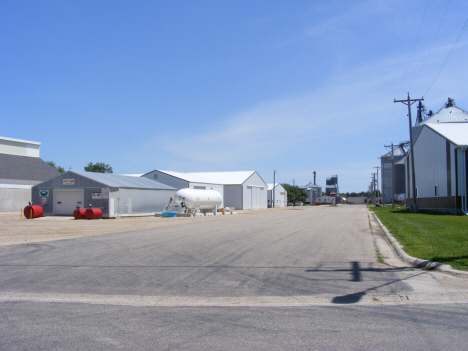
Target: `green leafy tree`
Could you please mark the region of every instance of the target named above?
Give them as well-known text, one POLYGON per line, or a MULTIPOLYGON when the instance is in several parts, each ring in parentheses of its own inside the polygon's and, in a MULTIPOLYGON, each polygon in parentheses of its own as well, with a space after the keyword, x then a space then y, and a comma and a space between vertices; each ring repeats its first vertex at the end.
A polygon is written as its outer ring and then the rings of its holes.
POLYGON ((58 171, 61 173, 64 173, 65 171, 63 167, 59 166, 58 167, 54 161, 47 161, 46 163, 53 167, 58 171))
POLYGON ((287 193, 288 202, 291 202, 294 206, 296 202, 300 201, 304 203, 308 201, 308 195, 306 191, 305 190, 301 190, 298 186, 292 186, 288 184, 280 184, 286 189, 287 193))
POLYGON ((103 173, 113 173, 113 169, 108 164, 102 163, 97 163, 93 164, 91 161, 87 166, 84 167, 84 170, 88 172, 103 173))

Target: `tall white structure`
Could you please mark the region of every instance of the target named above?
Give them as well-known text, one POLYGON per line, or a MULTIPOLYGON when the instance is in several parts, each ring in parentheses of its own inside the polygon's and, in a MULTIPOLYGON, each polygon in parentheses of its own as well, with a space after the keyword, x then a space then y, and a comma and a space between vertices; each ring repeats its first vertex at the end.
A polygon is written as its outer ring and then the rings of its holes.
MULTIPOLYGON (((467 194, 468 184, 468 112, 455 106, 453 100, 449 99, 448 103, 437 113, 426 119, 413 127, 413 138, 414 148, 408 152, 414 152, 416 192, 417 201, 420 209, 468 213, 468 198, 467 194)), ((408 207, 413 203, 412 184, 412 177, 410 164, 411 160, 408 156, 405 163, 406 173, 406 203, 408 207)))

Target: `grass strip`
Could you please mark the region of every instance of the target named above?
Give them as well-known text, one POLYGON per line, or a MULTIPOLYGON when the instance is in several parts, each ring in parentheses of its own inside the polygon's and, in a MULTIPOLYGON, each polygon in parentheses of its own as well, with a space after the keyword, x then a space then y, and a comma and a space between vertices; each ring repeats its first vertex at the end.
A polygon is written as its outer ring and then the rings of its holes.
POLYGON ((456 269, 468 271, 468 215, 459 216, 421 211, 417 214, 411 213, 402 206, 395 206, 394 210, 389 206, 381 207, 369 206, 370 210, 374 211, 381 221, 398 241, 403 245, 405 251, 411 256, 440 263, 449 264, 456 269))

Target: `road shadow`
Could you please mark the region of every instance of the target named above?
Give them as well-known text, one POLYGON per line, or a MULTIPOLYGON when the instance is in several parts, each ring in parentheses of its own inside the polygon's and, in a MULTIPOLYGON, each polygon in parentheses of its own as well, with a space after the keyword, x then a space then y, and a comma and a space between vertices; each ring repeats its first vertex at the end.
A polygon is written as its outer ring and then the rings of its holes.
MULTIPOLYGON (((351 276, 350 281, 353 282, 362 282, 362 272, 395 272, 405 270, 401 268, 361 268, 359 261, 352 261, 350 269, 336 269, 332 270, 328 269, 308 269, 304 271, 309 272, 349 272, 351 276)), ((373 287, 365 290, 345 295, 336 296, 332 299, 332 303, 339 304, 354 304, 359 302, 368 292, 399 282, 406 280, 425 273, 426 272, 418 272, 418 273, 406 278, 392 280, 378 286, 373 287)))

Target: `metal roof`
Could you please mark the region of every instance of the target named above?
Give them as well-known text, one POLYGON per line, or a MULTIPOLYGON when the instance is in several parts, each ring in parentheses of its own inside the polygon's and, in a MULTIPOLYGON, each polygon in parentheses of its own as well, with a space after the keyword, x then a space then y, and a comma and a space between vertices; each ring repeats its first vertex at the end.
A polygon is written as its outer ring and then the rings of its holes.
MULTIPOLYGON (((403 146, 403 147, 399 147, 398 145, 394 145, 393 156, 405 156, 408 152, 409 148, 403 146), (403 148, 403 150, 401 149, 403 148)), ((392 154, 392 151, 389 151, 389 152, 383 155, 382 157, 387 157, 391 158, 392 154)))
POLYGON ((0 136, 0 140, 4 140, 9 141, 21 143, 35 145, 39 145, 40 147, 41 143, 40 142, 30 141, 18 139, 3 137, 0 136))
POLYGON ((455 106, 452 106, 447 108, 443 108, 437 113, 426 119, 417 125, 432 123, 468 123, 468 112, 455 106))
POLYGON ((321 186, 317 184, 313 184, 312 182, 308 182, 310 183, 304 186, 306 188, 316 188, 321 187, 321 186))
MULTIPOLYGON (((268 185, 267 183, 268 190, 273 190, 273 183, 269 183, 268 185)), ((280 186, 285 190, 283 186, 279 183, 276 183, 275 187, 279 186, 278 185, 280 186)))
POLYGON ((426 123, 425 125, 433 130, 442 136, 450 141, 457 146, 468 146, 468 123, 426 123))
POLYGON ((107 186, 111 187, 120 188, 135 188, 156 189, 177 190, 172 187, 150 179, 144 177, 140 177, 117 175, 105 173, 99 173, 79 171, 67 171, 73 173, 100 183, 107 186))
POLYGON ((257 172, 253 171, 241 171, 237 172, 202 172, 190 173, 195 174, 208 179, 211 179, 213 183, 227 185, 242 184, 250 177, 257 172))
POLYGON ((5 179, 25 180, 42 181, 48 180, 61 174, 54 168, 38 157, 20 156, 0 153, 0 178, 5 179))
POLYGON ((207 177, 202 176, 198 173, 186 173, 182 172, 166 171, 159 170, 157 171, 180 179, 190 182, 200 183, 211 184, 217 184, 221 185, 222 183, 217 182, 212 179, 208 179, 207 177))

